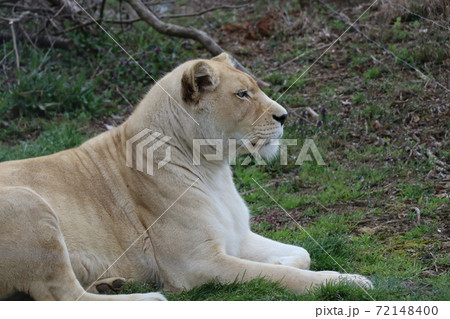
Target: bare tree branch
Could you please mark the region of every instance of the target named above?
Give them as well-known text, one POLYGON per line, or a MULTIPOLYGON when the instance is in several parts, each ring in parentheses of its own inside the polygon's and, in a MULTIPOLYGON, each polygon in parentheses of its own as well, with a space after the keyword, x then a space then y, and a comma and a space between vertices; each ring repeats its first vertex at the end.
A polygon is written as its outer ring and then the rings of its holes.
POLYGON ((75 25, 76 26, 70 27, 68 28, 57 32, 52 34, 56 36, 59 35, 73 31, 77 29, 82 28, 86 26, 94 24, 96 22, 101 23, 102 20, 98 19, 100 20, 94 21, 92 20, 84 23, 75 25))
MULTIPOLYGON (((188 14, 184 14, 170 15, 160 16, 159 19, 165 19, 178 18, 196 16, 202 15, 209 12, 221 9, 228 9, 239 8, 244 7, 249 5, 245 4, 244 5, 230 6, 222 6, 212 7, 199 12, 190 13, 188 14)), ((102 14, 97 21, 99 23, 104 22, 118 24, 131 24, 144 20, 141 18, 126 20, 119 20, 103 19, 102 14)), ((88 22, 72 27, 57 33, 56 34, 66 33, 79 28, 96 23, 93 21, 88 21, 88 22)))
POLYGON ((54 6, 61 8, 62 7, 65 13, 72 15, 75 15, 81 11, 81 10, 76 4, 69 0, 47 0, 47 2, 54 6))
POLYGON ((202 15, 209 12, 222 9, 233 9, 245 7, 249 5, 250 4, 244 4, 242 5, 226 5, 213 7, 197 12, 185 14, 179 14, 162 16, 159 18, 164 19, 169 19, 176 18, 189 17, 202 15))
MULTIPOLYGON (((67 50, 70 50, 74 48, 74 42, 70 39, 63 38, 54 36, 37 35, 39 36, 29 36, 30 40, 34 43, 39 47, 50 47, 59 48, 67 50)), ((13 35, 5 32, 0 32, 0 41, 5 41, 14 40, 13 35)), ((19 34, 17 36, 17 40, 26 40, 26 38, 19 34)))
POLYGON ((36 11, 52 13, 54 11, 50 9, 43 7, 30 7, 14 3, 10 3, 6 2, 4 3, 0 3, 0 7, 10 7, 16 9, 24 10, 29 11, 36 11))
POLYGON ((103 18, 104 12, 106 1, 107 0, 102 0, 100 11, 99 21, 100 20, 104 19, 103 18))
MULTIPOLYGON (((190 39, 192 39, 200 43, 213 55, 218 55, 225 51, 205 32, 196 28, 179 26, 171 23, 166 23, 162 21, 147 7, 139 0, 126 0, 142 19, 160 33, 172 36, 190 39)), ((237 69, 247 73, 253 77, 261 87, 268 87, 269 84, 257 78, 243 67, 235 58, 234 61, 237 69)))
POLYGON ((20 59, 18 50, 17 45, 16 36, 14 28, 14 21, 12 20, 11 19, 10 24, 11 29, 13 44, 13 46, 16 58, 16 67, 18 71, 20 68, 20 59))

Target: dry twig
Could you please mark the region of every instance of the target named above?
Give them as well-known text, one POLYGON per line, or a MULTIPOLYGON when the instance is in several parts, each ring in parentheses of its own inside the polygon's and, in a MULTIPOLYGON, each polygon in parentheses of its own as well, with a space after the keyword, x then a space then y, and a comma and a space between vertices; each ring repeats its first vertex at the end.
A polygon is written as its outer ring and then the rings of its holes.
POLYGON ((168 15, 159 17, 162 19, 166 19, 181 18, 186 17, 199 16, 212 11, 223 9, 235 9, 245 7, 249 5, 250 4, 243 4, 241 5, 226 5, 211 7, 207 9, 197 12, 185 14, 168 15))
POLYGON ((13 43, 13 48, 15 53, 16 59, 16 65, 18 71, 20 68, 20 59, 17 44, 16 36, 14 28, 14 22, 13 20, 9 20, 11 21, 9 22, 11 30, 13 43))

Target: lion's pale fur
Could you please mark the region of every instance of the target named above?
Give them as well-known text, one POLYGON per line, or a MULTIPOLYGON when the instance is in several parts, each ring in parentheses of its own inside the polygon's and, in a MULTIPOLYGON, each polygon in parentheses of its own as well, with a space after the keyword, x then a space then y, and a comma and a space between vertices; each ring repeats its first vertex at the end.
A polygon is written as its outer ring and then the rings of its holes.
MULTIPOLYGON (((310 262, 308 253, 302 248, 278 243, 250 232, 248 208, 234 186, 226 149, 224 160, 207 161, 203 158, 200 166, 192 165, 192 140, 196 138, 242 139, 279 138, 282 134, 282 125, 273 119, 287 112, 262 92, 251 77, 233 68, 226 54, 211 60, 195 60, 186 62, 161 79, 146 95, 130 118, 117 128, 99 135, 76 148, 39 158, 0 163, 0 297, 22 290, 41 300, 71 300, 79 298, 90 300, 164 300, 163 296, 157 293, 110 296, 96 294, 94 282, 106 282, 117 277, 144 282, 153 282, 170 291, 189 289, 215 279, 226 283, 239 278, 245 281, 262 276, 279 281, 291 290, 299 292, 328 280, 350 280, 367 286, 371 283, 362 276, 308 271, 310 262), (171 161, 152 176, 126 166, 126 141, 146 128, 170 137, 171 161), (234 94, 241 89, 249 90, 250 99, 240 99, 234 94)), ((276 146, 266 145, 261 152, 268 158, 276 153, 276 146)), ((164 156, 163 149, 154 153, 156 162, 164 156)), ((243 153, 245 148, 238 146, 238 152, 243 153)))

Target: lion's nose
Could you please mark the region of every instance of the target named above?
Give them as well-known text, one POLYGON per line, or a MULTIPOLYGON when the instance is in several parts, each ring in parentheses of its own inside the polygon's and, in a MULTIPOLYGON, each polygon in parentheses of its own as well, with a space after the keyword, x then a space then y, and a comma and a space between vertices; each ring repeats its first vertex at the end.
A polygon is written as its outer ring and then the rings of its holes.
POLYGON ((273 119, 280 123, 282 125, 283 125, 287 117, 287 113, 284 114, 279 116, 275 115, 273 115, 273 119))

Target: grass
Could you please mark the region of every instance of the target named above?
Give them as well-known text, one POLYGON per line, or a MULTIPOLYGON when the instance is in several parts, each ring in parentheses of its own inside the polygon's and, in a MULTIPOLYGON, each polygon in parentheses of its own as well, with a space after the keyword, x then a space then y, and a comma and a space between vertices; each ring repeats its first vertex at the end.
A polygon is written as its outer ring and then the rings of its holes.
POLYGON ((36 140, 30 141, 17 141, 17 145, 7 147, 9 146, 0 145, 0 161, 14 160, 47 155, 66 149, 75 147, 82 143, 86 138, 82 131, 83 127, 70 122, 61 124, 57 124, 46 122, 44 122, 42 132, 36 140))
MULTIPOLYGON (((238 280, 227 285, 214 282, 177 294, 167 294, 169 300, 373 300, 450 300, 450 287, 448 244, 445 234, 448 227, 449 198, 437 172, 436 159, 427 155, 430 150, 441 161, 450 161, 442 104, 449 96, 438 89, 427 86, 399 61, 387 58, 381 50, 361 39, 344 38, 279 100, 291 113, 285 129, 285 138, 298 139, 298 145, 288 147, 288 165, 281 165, 275 161, 266 166, 238 165, 233 167, 236 184, 251 209, 253 231, 272 239, 306 248, 311 254, 313 270, 334 270, 367 275, 376 287, 367 294, 356 286, 347 284, 325 285, 300 296, 262 278, 244 284, 238 280), (313 139, 327 165, 321 167, 314 161, 294 165, 306 137, 313 139), (271 198, 254 183, 258 181, 295 220, 286 215, 271 198), (311 118, 304 109, 307 105, 315 109, 320 118, 311 118)), ((153 82, 110 39, 101 34, 93 39, 78 31, 67 35, 73 38, 77 48, 75 52, 35 49, 20 42, 21 69, 15 70, 14 54, 3 61, 4 72, 0 76, 0 161, 41 156, 76 146, 104 129, 104 122, 118 123, 128 115, 153 82)), ((448 57, 440 44, 448 42, 448 35, 435 29, 429 34, 418 32, 425 22, 398 18, 387 27, 367 17, 365 24, 371 23, 380 35, 379 40, 400 57, 439 79, 446 79, 442 64, 448 57)), ((194 57, 209 57, 196 43, 161 36, 140 23, 135 32, 122 33, 116 37, 150 74, 157 79, 181 62, 194 57)), ((287 67, 270 72, 253 60, 251 43, 243 43, 235 54, 273 86, 264 91, 270 96, 278 98, 321 53, 310 51, 287 67)), ((260 41, 265 46, 266 59, 279 65, 309 50, 312 40, 322 37, 317 29, 315 34, 301 37, 283 31, 260 41)), ((327 10, 316 4, 311 10, 310 17, 336 34, 346 29, 345 25, 327 14, 327 10)), ((123 293, 152 291, 152 286, 134 283, 125 286, 123 293)), ((213 13, 210 23, 220 26, 235 18, 227 14, 213 13)), ((12 50, 12 43, 6 42, 5 52, 12 50)), ((264 10, 265 6, 256 5, 257 10, 264 10)))

